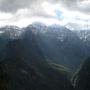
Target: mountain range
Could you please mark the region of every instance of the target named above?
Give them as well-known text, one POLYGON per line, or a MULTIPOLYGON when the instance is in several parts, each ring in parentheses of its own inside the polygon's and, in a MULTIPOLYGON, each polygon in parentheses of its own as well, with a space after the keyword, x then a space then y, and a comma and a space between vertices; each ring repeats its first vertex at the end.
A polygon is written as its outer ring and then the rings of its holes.
MULTIPOLYGON (((11 39, 15 39, 22 38, 24 33, 27 33, 26 37, 29 39, 33 37, 34 37, 35 41, 36 39, 36 44, 38 44, 38 45, 45 57, 51 60, 55 63, 58 64, 58 63, 64 65, 69 68, 72 68, 73 70, 77 70, 76 69, 81 62, 88 57, 89 57, 90 52, 89 51, 89 47, 90 49, 89 45, 90 41, 87 39, 89 39, 89 35, 88 35, 89 33, 84 35, 84 31, 72 31, 62 26, 58 25, 46 26, 46 25, 42 23, 36 22, 37 23, 33 23, 33 24, 28 26, 24 28, 19 28, 15 26, 8 26, 1 28, 0 29, 1 34, 0 35, 1 49, 0 47, 1 51, 0 49, 1 52, 4 46, 5 49, 4 45, 6 45, 8 41, 13 40, 11 39), (86 41, 85 42, 85 37, 87 37, 86 41), (32 36, 31 34, 32 31, 32 36)), ((87 32, 86 30, 85 32, 87 32)))
MULTIPOLYGON (((16 26, 9 26, 1 27, 0 30, 0 68, 1 72, 0 77, 1 83, 2 83, 0 87, 2 88, 1 90, 46 90, 75 90, 74 86, 73 85, 70 80, 70 77, 71 79, 73 73, 79 68, 80 64, 85 62, 85 59, 89 57, 90 55, 90 50, 89 42, 90 44, 89 37, 89 30, 77 31, 72 31, 63 26, 52 24, 54 25, 48 26, 40 22, 36 22, 31 25, 26 26, 28 27, 20 28, 16 26), (1 77, 3 76, 4 78, 1 77), (87 35, 86 33, 87 31, 87 35), (2 82, 3 80, 3 84, 2 82)), ((74 82, 76 80, 75 78, 74 82)))

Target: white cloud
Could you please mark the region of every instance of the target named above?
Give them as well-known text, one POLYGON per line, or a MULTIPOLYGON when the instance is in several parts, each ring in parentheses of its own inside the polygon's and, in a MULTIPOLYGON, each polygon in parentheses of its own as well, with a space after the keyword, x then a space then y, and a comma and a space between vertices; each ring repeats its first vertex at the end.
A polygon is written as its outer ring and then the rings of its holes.
POLYGON ((90 1, 88 0, 36 0, 38 1, 34 0, 0 0, 0 25, 8 25, 8 24, 12 25, 16 25, 21 26, 19 27, 25 26, 36 21, 40 21, 44 22, 48 24, 57 23, 63 25, 64 25, 71 28, 78 29, 89 28, 90 20, 90 1), (57 15, 56 12, 57 11, 63 12, 57 15), (59 16, 60 14, 60 18, 59 16))
POLYGON ((13 16, 11 15, 13 14, 9 13, 0 12, 0 20, 6 20, 11 18, 13 16))
POLYGON ((80 2, 81 6, 86 7, 88 7, 90 4, 90 0, 84 0, 80 2))

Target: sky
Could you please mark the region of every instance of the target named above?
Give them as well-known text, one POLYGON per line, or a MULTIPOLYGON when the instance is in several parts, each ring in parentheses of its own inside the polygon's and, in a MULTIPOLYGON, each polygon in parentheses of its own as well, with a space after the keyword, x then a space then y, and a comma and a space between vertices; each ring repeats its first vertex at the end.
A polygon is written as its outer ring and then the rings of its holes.
POLYGON ((34 22, 39 21, 40 23, 40 21, 49 25, 50 25, 54 23, 55 24, 59 24, 67 27, 68 28, 72 29, 73 30, 90 29, 90 0, 0 0, 0 26, 9 25, 15 25, 20 27, 24 27, 34 22))

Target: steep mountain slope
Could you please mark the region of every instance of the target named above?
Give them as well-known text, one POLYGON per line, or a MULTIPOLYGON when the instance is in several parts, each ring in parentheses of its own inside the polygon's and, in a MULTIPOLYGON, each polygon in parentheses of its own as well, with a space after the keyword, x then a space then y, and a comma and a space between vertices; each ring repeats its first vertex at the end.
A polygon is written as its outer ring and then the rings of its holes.
MULTIPOLYGON (((77 67, 78 67, 81 62, 88 57, 89 57, 90 52, 89 48, 90 50, 89 43, 87 46, 85 41, 85 44, 80 37, 80 35, 77 35, 76 32, 73 32, 68 29, 64 27, 59 25, 55 25, 47 26, 45 24, 41 23, 36 22, 38 23, 33 23, 33 24, 21 29, 15 26, 8 26, 1 28, 0 29, 0 58, 1 58, 2 54, 4 57, 6 53, 5 49, 8 42, 11 41, 15 39, 19 39, 23 38, 23 36, 25 36, 25 38, 26 38, 24 42, 28 42, 29 44, 30 39, 33 39, 30 37, 33 37, 36 41, 36 42, 34 46, 35 48, 35 45, 38 45, 38 46, 41 50, 42 54, 47 58, 51 60, 53 61, 51 62, 55 62, 54 63, 63 65, 69 68, 72 68, 72 71, 75 71, 77 67), (31 36, 31 31, 33 33, 31 36), (23 34, 27 34, 25 35, 23 34)), ((26 45, 27 49, 29 46, 30 45, 26 45)))
POLYGON ((9 77, 6 71, 6 67, 1 64, 1 61, 0 63, 0 90, 7 90, 7 88, 9 85, 9 77))
POLYGON ((79 69, 75 75, 73 79, 73 84, 75 85, 76 89, 77 90, 90 90, 90 57, 86 60, 85 61, 81 67, 79 69))
MULTIPOLYGON (((68 29, 64 27, 57 25, 47 26, 44 24, 39 23, 35 23, 33 24, 21 29, 17 27, 13 26, 9 26, 1 28, 0 29, 0 72, 1 70, 0 77, 0 83, 2 83, 1 87, 0 85, 1 90, 47 90, 75 90, 68 79, 70 79, 72 72, 76 70, 80 64, 81 63, 90 55, 89 37, 88 33, 84 34, 88 36, 85 42, 83 37, 82 39, 81 37, 82 35, 76 33, 78 32, 74 31, 71 31, 68 29)), ((78 71, 73 80, 73 82, 77 90, 89 90, 89 60, 86 60, 85 63, 79 71, 78 71)))
MULTIPOLYGON (((50 59, 55 63, 58 63, 66 66, 73 69, 74 71, 78 66, 84 59, 88 57, 88 53, 86 48, 85 46, 78 36, 73 32, 64 27, 58 25, 46 26, 43 24, 43 25, 39 23, 34 23, 36 24, 33 24, 29 26, 26 28, 25 29, 26 33, 27 31, 27 34, 30 29, 34 34, 35 40, 36 38, 37 43, 41 49, 44 55, 50 59)), ((30 35, 28 33, 27 37, 28 39, 30 35)))
POLYGON ((6 27, 1 27, 0 30, 0 60, 2 60, 2 56, 6 56, 6 47, 9 41, 13 41, 12 40, 20 38, 20 36, 22 32, 22 31, 19 27, 15 26, 4 26, 6 27))
MULTIPOLYGON (((82 30, 78 31, 74 31, 77 35, 88 48, 90 51, 90 30, 82 30)), ((89 52, 89 54, 90 54, 90 53, 89 52)))
POLYGON ((4 26, 6 27, 1 27, 0 30, 0 37, 6 39, 12 39, 21 38, 19 37, 22 32, 22 31, 19 27, 15 26, 4 26))
POLYGON ((50 90, 73 90, 73 88, 71 84, 66 77, 61 71, 61 73, 50 67, 45 59, 44 55, 43 54, 37 44, 35 38, 34 40, 33 34, 30 30, 29 32, 30 38, 27 38, 28 33, 24 33, 22 39, 17 40, 9 41, 7 47, 7 54, 6 56, 1 63, 2 64, 2 68, 7 67, 4 69, 9 77, 9 82, 8 82, 9 84, 7 90, 47 90, 45 89, 50 90))

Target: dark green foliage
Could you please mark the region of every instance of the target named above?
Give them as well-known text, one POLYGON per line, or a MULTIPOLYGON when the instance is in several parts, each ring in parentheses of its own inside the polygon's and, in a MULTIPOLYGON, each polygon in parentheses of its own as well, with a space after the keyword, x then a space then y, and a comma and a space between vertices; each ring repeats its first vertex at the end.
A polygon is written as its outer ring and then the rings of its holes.
POLYGON ((90 58, 88 58, 79 69, 76 73, 73 79, 73 83, 76 89, 77 90, 90 90, 90 58))
MULTIPOLYGON (((27 33, 30 29, 34 34, 34 38, 36 39, 37 43, 41 49, 45 56, 49 57, 50 61, 51 59, 53 63, 54 61, 54 63, 63 65, 69 68, 71 68, 72 71, 76 71, 76 70, 81 62, 87 57, 90 56, 87 53, 87 49, 85 45, 83 44, 81 39, 72 31, 71 31, 68 29, 64 27, 56 25, 53 25, 49 27, 46 26, 45 28, 42 24, 39 23, 37 24, 38 23, 34 24, 38 27, 34 27, 32 24, 30 27, 28 27, 27 33)), ((27 38, 30 38, 30 35, 28 32, 28 35, 29 37, 27 38)))
POLYGON ((10 90, 8 89, 9 87, 9 80, 10 78, 7 73, 6 68, 1 62, 0 64, 0 90, 10 90))
POLYGON ((49 60, 48 59, 48 63, 50 66, 51 67, 60 73, 61 73, 66 76, 66 77, 70 79, 73 73, 71 72, 73 71, 68 68, 62 65, 56 64, 52 62, 49 60))
MULTIPOLYGON (((4 58, 2 62, 3 67, 7 68, 6 70, 7 74, 10 78, 9 86, 7 83, 8 86, 8 89, 6 90, 73 90, 73 87, 70 82, 64 74, 59 72, 56 70, 50 67, 45 59, 45 58, 42 53, 35 41, 34 38, 26 39, 26 37, 22 37, 24 38, 21 40, 14 40, 9 42, 7 46, 7 54, 5 58, 4 58)), ((6 78, 5 80, 7 80, 6 78)))

